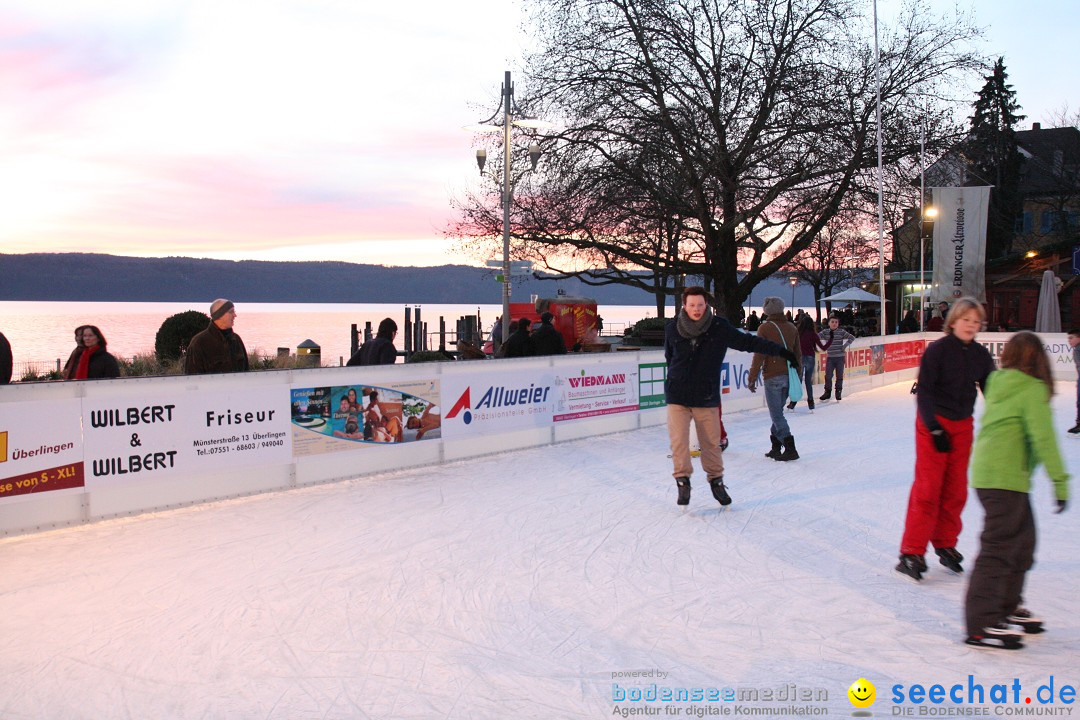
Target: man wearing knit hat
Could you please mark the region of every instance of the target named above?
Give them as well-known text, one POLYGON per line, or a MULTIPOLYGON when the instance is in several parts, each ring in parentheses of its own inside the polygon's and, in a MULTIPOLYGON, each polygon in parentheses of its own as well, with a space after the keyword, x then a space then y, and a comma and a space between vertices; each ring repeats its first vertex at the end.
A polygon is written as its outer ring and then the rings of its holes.
POLYGON ((210 307, 211 321, 206 329, 195 335, 188 346, 185 356, 185 374, 200 374, 238 372, 248 371, 249 367, 247 351, 241 338, 232 330, 237 315, 233 303, 226 299, 216 299, 210 307))
MULTIPOLYGON (((772 422, 770 437, 771 449, 765 456, 776 460, 789 461, 799 458, 794 439, 784 414, 784 407, 789 397, 789 382, 788 363, 774 357, 767 357, 761 353, 755 353, 749 372, 748 389, 755 393, 758 374, 762 373, 766 400, 772 422)), ((799 360, 794 366, 801 369, 801 347, 797 329, 784 313, 785 307, 783 300, 777 297, 766 297, 763 304, 763 313, 765 317, 758 330, 758 337, 783 346, 791 350, 799 360)))
POLYGON ((799 361, 795 354, 774 343, 738 330, 724 318, 712 314, 706 290, 698 285, 685 288, 682 295, 682 307, 676 318, 666 323, 664 347, 668 368, 665 384, 669 436, 678 494, 677 505, 688 505, 691 491, 690 477, 693 470, 689 446, 690 421, 694 422, 701 447, 701 464, 708 478, 713 497, 722 505, 730 505, 731 499, 724 483, 719 410, 721 393, 720 372, 728 348, 774 356, 778 355, 794 365, 799 361))

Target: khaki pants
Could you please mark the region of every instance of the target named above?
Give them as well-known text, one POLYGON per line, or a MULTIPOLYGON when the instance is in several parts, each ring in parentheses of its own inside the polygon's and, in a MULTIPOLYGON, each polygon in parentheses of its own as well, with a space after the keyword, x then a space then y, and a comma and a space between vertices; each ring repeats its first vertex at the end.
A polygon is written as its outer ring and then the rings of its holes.
POLYGON ((701 450, 701 465, 708 478, 723 477, 723 462, 720 448, 721 434, 720 416, 716 407, 702 408, 668 404, 667 408, 668 414, 668 426, 675 478, 691 476, 693 471, 689 446, 690 419, 694 421, 701 450))

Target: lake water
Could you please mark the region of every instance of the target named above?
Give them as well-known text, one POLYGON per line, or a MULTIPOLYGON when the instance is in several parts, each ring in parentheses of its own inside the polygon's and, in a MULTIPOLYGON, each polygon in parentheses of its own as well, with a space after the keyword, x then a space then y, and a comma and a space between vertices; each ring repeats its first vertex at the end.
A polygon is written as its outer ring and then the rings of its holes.
MULTIPOLYGON (((168 302, 84 302, 0 301, 0 330, 10 341, 17 366, 26 362, 54 362, 58 358, 65 360, 74 346, 73 330, 79 325, 92 324, 99 327, 107 339, 110 352, 121 357, 152 353, 156 334, 163 321, 171 315, 193 309, 208 313, 208 304, 168 302)), ((238 303, 235 329, 250 350, 272 355, 280 347, 288 347, 292 353, 298 344, 309 339, 320 345, 323 365, 337 365, 340 358, 349 359, 350 327, 354 322, 362 329, 365 322, 371 322, 373 330, 384 317, 392 317, 399 324, 398 349, 403 349, 405 305, 389 304, 238 303)), ((479 314, 485 336, 501 311, 501 305, 460 305, 430 304, 421 306, 422 320, 427 323, 429 333, 438 333, 440 315, 445 318, 447 330, 452 333, 460 316, 479 314)), ((623 328, 643 318, 656 316, 655 306, 600 306, 599 312, 604 321, 605 333, 621 333, 623 328)), ((438 338, 428 342, 437 348, 438 338)))

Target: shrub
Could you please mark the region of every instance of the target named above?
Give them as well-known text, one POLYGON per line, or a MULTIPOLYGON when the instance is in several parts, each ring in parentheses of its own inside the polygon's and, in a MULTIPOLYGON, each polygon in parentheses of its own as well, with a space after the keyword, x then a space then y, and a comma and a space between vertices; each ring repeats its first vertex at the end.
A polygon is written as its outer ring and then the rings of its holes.
POLYGON ((209 316, 199 311, 191 310, 172 315, 163 322, 156 335, 155 342, 155 350, 158 361, 162 363, 179 360, 183 355, 195 334, 205 329, 210 321, 209 316))

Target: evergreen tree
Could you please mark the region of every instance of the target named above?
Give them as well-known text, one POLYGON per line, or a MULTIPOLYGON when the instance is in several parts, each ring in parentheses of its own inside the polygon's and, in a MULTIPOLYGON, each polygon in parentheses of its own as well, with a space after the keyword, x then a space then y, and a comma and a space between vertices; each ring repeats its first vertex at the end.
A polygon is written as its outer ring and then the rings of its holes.
POLYGON ((1019 187, 1023 159, 1018 149, 1015 133, 1016 125, 1027 116, 1018 114, 1020 108, 1011 85, 1007 84, 1007 78, 1003 58, 998 58, 975 102, 966 152, 976 184, 992 184, 989 204, 987 236, 987 259, 1006 255, 1012 250, 1016 220, 1022 209, 1019 187))

